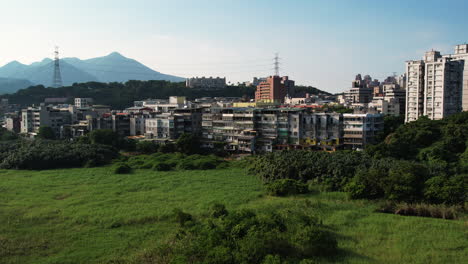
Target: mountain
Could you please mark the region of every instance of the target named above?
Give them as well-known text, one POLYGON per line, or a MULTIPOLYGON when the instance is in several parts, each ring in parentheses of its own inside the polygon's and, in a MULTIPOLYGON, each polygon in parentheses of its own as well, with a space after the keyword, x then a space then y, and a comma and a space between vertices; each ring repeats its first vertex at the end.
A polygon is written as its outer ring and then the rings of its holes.
POLYGON ((0 78, 0 94, 13 93, 18 90, 34 85, 30 81, 21 79, 4 78, 0 78))
MULTIPOLYGON (((7 74, 2 71, 4 69, 0 69, 0 77, 9 78, 25 79, 35 84, 41 84, 45 86, 52 86, 54 67, 54 61, 50 60, 43 60, 42 62, 19 68, 17 72, 11 72, 10 68, 6 68, 9 70, 7 74)), ((64 86, 69 86, 76 82, 98 81, 96 77, 73 66, 61 60, 60 65, 61 74, 64 86)))
MULTIPOLYGON (((174 82, 179 82, 184 81, 184 78, 165 74, 155 71, 133 59, 126 58, 118 52, 114 52, 106 56, 83 60, 76 58, 65 58, 60 60, 60 67, 63 85, 68 87, 74 83, 80 83, 93 81, 102 82, 125 82, 129 80, 164 80, 174 82)), ((35 62, 29 65, 22 64, 16 61, 11 62, 0 68, 0 78, 4 78, 2 82, 4 84, 1 88, 0 93, 4 91, 13 92, 19 89, 25 88, 31 85, 43 85, 47 87, 52 85, 53 74, 54 70, 54 61, 48 58, 39 62, 35 62), (22 79, 22 83, 17 81, 22 79)))
POLYGON ((184 81, 184 78, 168 75, 155 71, 133 59, 126 58, 116 51, 106 56, 86 60, 82 60, 75 58, 67 58, 62 60, 92 75, 97 77, 98 81, 103 82, 125 82, 129 80, 163 80, 175 82, 179 82, 184 81))

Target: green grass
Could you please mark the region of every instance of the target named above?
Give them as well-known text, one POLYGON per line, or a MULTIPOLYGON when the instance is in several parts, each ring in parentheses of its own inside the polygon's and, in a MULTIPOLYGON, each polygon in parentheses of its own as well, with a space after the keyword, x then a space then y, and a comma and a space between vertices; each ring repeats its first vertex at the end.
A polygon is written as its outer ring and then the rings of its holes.
POLYGON ((284 198, 264 196, 264 190, 260 182, 239 168, 232 168, 202 171, 180 171, 160 172, 149 170, 138 170, 131 174, 113 174, 110 166, 101 168, 36 171, 0 171, 0 263, 128 263, 163 241, 172 234, 177 225, 172 217, 173 208, 179 208, 200 218, 214 202, 224 203, 228 209, 249 208, 256 211, 281 210, 296 207, 313 212, 337 234, 341 253, 332 260, 337 263, 462 263, 468 258, 467 225, 465 220, 449 220, 392 215, 373 212, 378 206, 373 202, 348 200, 343 193, 320 193, 284 198))

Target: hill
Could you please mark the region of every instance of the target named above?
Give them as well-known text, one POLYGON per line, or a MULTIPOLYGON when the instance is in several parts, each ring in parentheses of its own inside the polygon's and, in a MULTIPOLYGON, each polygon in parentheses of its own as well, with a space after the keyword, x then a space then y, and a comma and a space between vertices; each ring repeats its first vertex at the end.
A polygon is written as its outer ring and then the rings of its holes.
MULTIPOLYGON (((90 81, 101 82, 125 82, 129 80, 163 80, 175 82, 179 82, 184 80, 184 78, 160 73, 151 69, 135 60, 127 58, 116 52, 114 52, 106 56, 83 60, 76 58, 65 58, 60 60, 60 66, 63 84, 65 86, 69 86, 75 83, 92 82, 90 81)), ((52 85, 54 66, 53 60, 47 58, 39 62, 35 62, 29 65, 22 64, 16 61, 11 62, 0 68, 0 78, 6 78, 23 79, 31 82, 28 84, 19 85, 6 89, 10 92, 29 87, 31 83, 37 85, 42 85, 47 87, 52 85)))
POLYGON ((165 244, 179 229, 173 214, 174 208, 179 208, 199 219, 206 217, 207 211, 216 202, 225 204, 228 210, 249 209, 259 213, 274 212, 283 213, 299 210, 317 217, 333 232, 337 234, 340 251, 334 258, 325 260, 326 263, 463 263, 466 256, 466 227, 463 220, 447 220, 376 213, 377 204, 373 202, 348 200, 344 193, 335 192, 315 193, 285 197, 265 196, 262 184, 254 177, 247 175, 243 169, 231 168, 202 171, 170 171, 138 170, 132 174, 125 175, 112 173, 109 167, 93 168, 35 171, 1 170, 0 195, 1 205, 0 224, 0 258, 2 263, 158 263, 151 258, 154 249, 165 244))
POLYGON ((220 96, 239 97, 246 96, 252 98, 254 95, 255 87, 236 86, 229 86, 224 89, 213 91, 186 88, 184 83, 161 81, 130 81, 123 83, 104 83, 96 82, 80 83, 65 87, 55 88, 46 88, 43 86, 33 86, 26 89, 20 90, 15 93, 1 96, 1 98, 8 98, 11 103, 26 105, 42 103, 46 97, 67 97, 71 99, 78 97, 90 97, 94 99, 96 104, 102 104, 109 105, 116 109, 122 109, 133 105, 133 101, 151 98, 167 98, 170 96, 185 96, 191 99, 209 96, 220 96))
POLYGON ((164 80, 174 82, 180 82, 185 80, 184 78, 160 73, 155 71, 133 59, 126 58, 116 51, 106 56, 86 60, 82 60, 75 58, 65 58, 64 61, 96 77, 98 82, 125 82, 129 80, 164 80))
POLYGON ((2 78, 0 78, 0 95, 2 94, 13 93, 22 88, 31 86, 34 84, 30 82, 30 81, 22 79, 2 78))

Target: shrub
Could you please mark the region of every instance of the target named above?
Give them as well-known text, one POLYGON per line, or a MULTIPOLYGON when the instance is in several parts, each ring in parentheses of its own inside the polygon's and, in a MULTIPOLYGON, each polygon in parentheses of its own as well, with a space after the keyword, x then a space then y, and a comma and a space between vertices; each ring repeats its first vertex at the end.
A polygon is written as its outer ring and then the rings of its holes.
POLYGON ((228 215, 228 212, 225 206, 225 205, 217 203, 211 207, 210 216, 213 218, 219 218, 228 215))
POLYGON ((175 210, 174 208, 174 213, 176 221, 178 222, 180 226, 184 226, 187 222, 194 220, 193 219, 192 215, 189 214, 184 212, 180 209, 176 208, 175 210))
POLYGON ((137 143, 136 144, 136 150, 141 153, 149 154, 157 152, 160 146, 151 141, 141 141, 137 143))
POLYGON ((308 191, 308 187, 307 185, 296 180, 290 179, 281 179, 273 182, 269 184, 267 184, 267 188, 268 194, 275 196, 285 196, 290 195, 307 193, 308 191))
POLYGON ((224 212, 224 207, 217 205, 215 211, 223 211, 224 217, 213 219, 212 217, 195 221, 192 216, 178 209, 174 210, 175 220, 180 224, 180 229, 168 242, 152 251, 148 251, 139 262, 150 259, 159 263, 226 263, 275 264, 285 260, 289 263, 298 263, 308 257, 331 256, 337 251, 337 241, 331 233, 324 231, 324 227, 313 220, 307 218, 299 212, 290 210, 283 212, 258 215, 251 210, 242 210, 231 212, 224 212), (288 215, 296 216, 298 214, 304 217, 300 220, 288 215))
POLYGON ((159 151, 163 153, 171 153, 175 152, 175 145, 172 143, 168 143, 164 144, 160 146, 159 147, 159 151))
POLYGON ((118 163, 114 168, 114 173, 117 174, 128 174, 132 172, 132 169, 128 164, 124 163, 118 163))
POLYGON ((173 166, 169 163, 162 162, 154 164, 153 169, 159 171, 169 171, 173 169, 173 166))
POLYGON ((468 179, 468 174, 463 174, 459 175, 455 175, 450 177, 438 176, 432 178, 426 181, 425 186, 425 190, 424 195, 426 200, 432 203, 436 203, 461 204, 467 201, 468 179))

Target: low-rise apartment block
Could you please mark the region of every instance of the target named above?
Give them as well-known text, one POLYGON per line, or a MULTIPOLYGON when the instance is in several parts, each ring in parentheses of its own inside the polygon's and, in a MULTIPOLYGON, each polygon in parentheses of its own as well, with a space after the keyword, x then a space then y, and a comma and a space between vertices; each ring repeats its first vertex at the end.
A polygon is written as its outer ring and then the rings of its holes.
POLYGON ((226 77, 222 78, 218 77, 215 78, 211 77, 208 78, 204 77, 195 77, 193 78, 188 78, 186 81, 186 87, 190 88, 205 89, 221 89, 226 87, 226 77))
POLYGON ((384 124, 383 121, 383 114, 372 114, 368 113, 362 114, 356 114, 343 114, 343 141, 345 148, 354 149, 362 149, 366 145, 374 142, 375 138, 383 129, 384 124))

